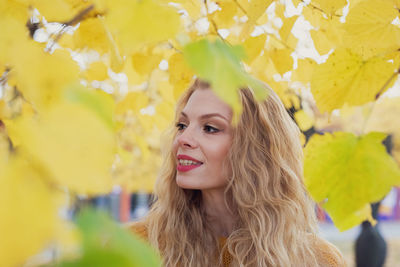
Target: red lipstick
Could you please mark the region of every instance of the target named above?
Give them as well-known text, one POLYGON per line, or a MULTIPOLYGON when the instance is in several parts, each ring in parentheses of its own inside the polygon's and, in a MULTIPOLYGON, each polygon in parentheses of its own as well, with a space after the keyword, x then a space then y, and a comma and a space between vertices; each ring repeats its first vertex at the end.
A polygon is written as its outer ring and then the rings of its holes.
POLYGON ((198 167, 199 167, 203 164, 202 162, 187 155, 180 154, 179 156, 178 154, 177 170, 181 172, 186 172, 198 167), (201 164, 189 165, 181 165, 179 161, 180 160, 190 160, 201 164))

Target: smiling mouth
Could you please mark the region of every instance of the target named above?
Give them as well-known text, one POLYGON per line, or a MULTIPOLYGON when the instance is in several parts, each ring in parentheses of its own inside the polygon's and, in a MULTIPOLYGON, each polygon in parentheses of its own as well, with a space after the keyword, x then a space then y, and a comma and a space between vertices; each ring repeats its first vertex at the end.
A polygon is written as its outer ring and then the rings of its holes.
POLYGON ((178 161, 179 165, 184 166, 198 165, 202 165, 204 163, 195 161, 183 159, 179 159, 178 161))
POLYGON ((201 166, 204 163, 198 162, 196 162, 188 160, 179 160, 177 166, 177 171, 182 172, 186 172, 201 166))

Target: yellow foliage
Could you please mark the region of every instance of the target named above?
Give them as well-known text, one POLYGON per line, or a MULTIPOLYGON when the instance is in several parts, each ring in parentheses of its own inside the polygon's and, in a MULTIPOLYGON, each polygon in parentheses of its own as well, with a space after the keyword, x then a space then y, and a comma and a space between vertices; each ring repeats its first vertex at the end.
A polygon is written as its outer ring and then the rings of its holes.
POLYGON ((311 81, 312 75, 313 72, 317 64, 313 59, 309 58, 305 58, 303 59, 298 59, 297 64, 297 69, 294 70, 291 77, 293 82, 294 81, 299 81, 305 84, 309 83, 311 81))
POLYGON ((99 18, 87 18, 81 22, 79 27, 73 35, 73 37, 76 48, 82 48, 94 49, 100 53, 106 53, 110 49, 110 45, 108 40, 106 31, 102 22, 99 18))
POLYGON ((337 0, 333 1, 329 0, 312 0, 311 3, 313 5, 319 8, 324 11, 324 13, 328 15, 329 16, 337 15, 341 15, 342 14, 341 9, 342 9, 347 5, 347 1, 345 0, 337 0))
POLYGON ((26 27, 25 28, 26 18, 24 21, 13 18, 0 16, 0 27, 1 31, 0 38, 0 67, 2 68, 6 65, 12 65, 14 53, 13 52, 16 46, 22 49, 18 53, 23 53, 25 46, 30 46, 29 37, 29 33, 26 27))
POLYGON ((75 11, 69 3, 63 0, 31 0, 32 4, 35 8, 37 8, 41 15, 43 15, 46 19, 47 20, 53 22, 66 22, 73 18, 75 15, 75 11))
POLYGON ((20 266, 32 255, 39 252, 47 246, 54 236, 58 222, 57 216, 60 204, 55 192, 50 188, 50 184, 44 182, 48 178, 44 172, 42 172, 40 167, 19 156, 10 158, 9 162, 5 165, 0 164, 0 200, 2 204, 0 207, 0 232, 3 242, 0 242, 0 261, 3 266, 20 266))
POLYGON ((31 158, 44 165, 54 181, 63 186, 66 186, 73 191, 82 194, 101 194, 108 193, 111 189, 111 184, 110 169, 114 158, 115 148, 114 149, 115 142, 113 134, 110 128, 92 111, 80 105, 76 104, 58 103, 39 119, 24 117, 15 121, 15 124, 7 126, 11 138, 16 137, 20 140, 20 149, 29 154, 31 158))
POLYGON ((293 64, 294 62, 292 57, 291 56, 292 50, 288 49, 272 49, 268 51, 268 54, 274 64, 276 69, 278 73, 282 75, 293 68, 293 64))
POLYGON ((15 63, 16 76, 18 84, 18 88, 23 94, 26 99, 38 110, 42 110, 57 102, 66 86, 74 82, 78 81, 79 75, 79 69, 77 64, 72 59, 68 52, 64 50, 57 50, 51 55, 45 52, 39 47, 25 47, 25 49, 14 55, 13 60, 15 63))
MULTIPOLYGON (((243 8, 245 8, 247 17, 248 17, 248 21, 247 22, 243 28, 241 33, 240 34, 241 38, 239 39, 243 39, 247 38, 254 26, 257 22, 260 17, 266 12, 266 10, 273 1, 274 0, 250 0, 250 2, 245 5, 242 5, 243 8)), ((248 2, 246 1, 238 1, 241 2, 248 2)))
POLYGON ((180 53, 175 53, 170 57, 168 61, 169 71, 169 81, 174 87, 174 95, 175 99, 178 99, 181 94, 189 85, 191 81, 194 74, 193 72, 185 62, 184 59, 183 55, 180 53))
POLYGON ((123 51, 122 54, 130 54, 136 51, 140 46, 154 43, 166 40, 175 36, 177 33, 180 26, 180 20, 178 12, 173 8, 167 5, 161 4, 153 0, 142 1, 136 0, 120 0, 116 1, 113 1, 113 5, 106 17, 106 22, 109 27, 111 32, 117 36, 117 41, 120 45, 123 51))
POLYGON ((140 52, 134 53, 132 56, 132 64, 137 73, 141 75, 148 75, 152 72, 151 71, 158 67, 159 64, 163 57, 162 55, 158 53, 154 53, 154 49, 148 49, 147 52, 142 53, 140 52))
POLYGON ((309 191, 316 202, 324 202, 323 206, 327 211, 338 228, 343 231, 359 224, 364 220, 369 218, 369 212, 366 207, 370 203, 380 200, 389 192, 392 186, 400 185, 400 169, 395 162, 386 152, 385 148, 381 142, 385 138, 385 134, 375 132, 359 137, 349 133, 344 133, 339 132, 332 134, 326 133, 322 136, 318 135, 313 135, 305 148, 305 165, 304 169, 305 179, 305 183, 309 191))
POLYGON ((361 2, 353 7, 346 18, 346 22, 344 27, 347 33, 348 42, 348 46, 357 47, 361 46, 368 49, 376 48, 385 51, 398 49, 400 41, 400 28, 391 22, 396 18, 398 18, 398 10, 392 1, 371 0, 367 0, 361 2))
POLYGON ((237 5, 234 1, 226 0, 221 0, 223 1, 218 1, 217 3, 220 8, 221 9, 214 12, 210 15, 210 18, 217 24, 218 28, 229 28, 235 23, 234 16, 237 15, 238 6, 237 5))
POLYGON ((243 46, 245 50, 246 54, 247 58, 246 56, 245 62, 251 64, 251 62, 259 56, 261 52, 264 48, 266 40, 266 34, 262 34, 255 37, 250 36, 244 41, 243 46))
POLYGON ((305 131, 309 129, 313 126, 314 122, 313 118, 302 109, 301 109, 294 114, 295 119, 297 123, 297 124, 302 131, 305 131))
POLYGON ((149 99, 147 95, 143 92, 131 92, 126 95, 122 101, 117 104, 116 109, 116 114, 123 114, 129 110, 131 110, 135 113, 139 113, 140 109, 145 108, 149 103, 149 99))
POLYGON ((350 105, 360 105, 373 100, 378 93, 393 74, 395 70, 393 63, 389 62, 383 57, 374 57, 364 62, 361 56, 346 49, 340 49, 331 54, 326 62, 316 67, 311 80, 311 89, 316 101, 318 107, 321 112, 330 111, 337 108, 341 108, 346 102, 350 105))
POLYGON ((95 80, 100 81, 106 80, 108 77, 108 68, 104 63, 100 61, 96 61, 96 62, 91 63, 85 73, 85 77, 86 79, 91 81, 95 80))

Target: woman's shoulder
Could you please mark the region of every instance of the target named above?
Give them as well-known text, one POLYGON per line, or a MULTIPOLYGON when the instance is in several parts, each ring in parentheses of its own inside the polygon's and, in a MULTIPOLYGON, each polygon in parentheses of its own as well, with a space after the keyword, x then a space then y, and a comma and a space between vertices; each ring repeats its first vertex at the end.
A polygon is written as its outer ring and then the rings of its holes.
POLYGON ((312 242, 312 247, 320 267, 343 267, 347 266, 346 262, 338 248, 329 242, 313 234, 311 235, 310 233, 311 244, 312 242))
POLYGON ((148 230, 146 223, 143 221, 134 221, 132 222, 131 222, 124 224, 124 227, 130 231, 131 232, 146 240, 148 239, 148 233, 147 228, 148 230))

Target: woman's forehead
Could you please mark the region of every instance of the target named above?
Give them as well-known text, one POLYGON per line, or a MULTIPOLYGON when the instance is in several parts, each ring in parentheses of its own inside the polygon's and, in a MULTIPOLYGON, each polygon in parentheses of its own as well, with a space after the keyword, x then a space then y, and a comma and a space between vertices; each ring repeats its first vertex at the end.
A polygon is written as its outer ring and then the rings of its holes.
POLYGON ((232 111, 231 107, 222 100, 210 89, 202 89, 200 90, 195 90, 190 97, 182 112, 189 115, 193 114, 194 115, 200 115, 207 113, 217 113, 225 117, 229 120, 232 118, 232 111))

